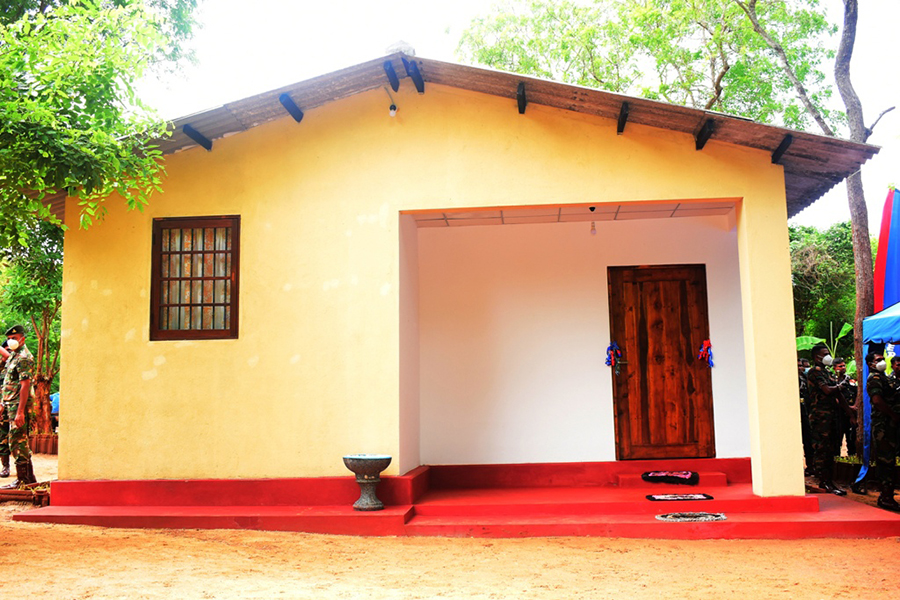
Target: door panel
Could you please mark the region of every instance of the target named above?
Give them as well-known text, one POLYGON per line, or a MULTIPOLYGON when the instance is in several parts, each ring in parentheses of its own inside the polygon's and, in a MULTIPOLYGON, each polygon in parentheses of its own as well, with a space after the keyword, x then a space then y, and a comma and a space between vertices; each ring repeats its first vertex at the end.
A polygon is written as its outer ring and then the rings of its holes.
POLYGON ((702 264, 654 267, 610 267, 609 272, 610 317, 612 337, 622 349, 624 362, 617 377, 613 371, 613 383, 617 439, 617 459, 628 459, 695 457, 714 457, 715 453, 710 369, 697 355, 702 344, 709 336, 705 268, 702 264))

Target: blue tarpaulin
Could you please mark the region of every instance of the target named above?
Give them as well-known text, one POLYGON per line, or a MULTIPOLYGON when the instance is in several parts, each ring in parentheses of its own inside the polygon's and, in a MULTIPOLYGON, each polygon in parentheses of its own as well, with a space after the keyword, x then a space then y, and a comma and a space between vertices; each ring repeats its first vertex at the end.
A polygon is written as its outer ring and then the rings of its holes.
POLYGON ((864 343, 883 344, 900 341, 900 302, 899 302, 863 320, 863 333, 864 343))
MULTIPOLYGON (((865 355, 872 351, 873 346, 900 342, 900 301, 879 312, 863 320, 863 343, 865 355)), ((857 481, 861 481, 867 473, 871 454, 871 408, 870 401, 866 388, 866 383, 869 373, 868 366, 863 359, 862 365, 858 365, 858 369, 862 376, 860 380, 864 405, 863 418, 864 435, 863 462, 857 481)))
POLYGON ((59 392, 50 395, 51 405, 51 411, 54 415, 59 413, 59 392))

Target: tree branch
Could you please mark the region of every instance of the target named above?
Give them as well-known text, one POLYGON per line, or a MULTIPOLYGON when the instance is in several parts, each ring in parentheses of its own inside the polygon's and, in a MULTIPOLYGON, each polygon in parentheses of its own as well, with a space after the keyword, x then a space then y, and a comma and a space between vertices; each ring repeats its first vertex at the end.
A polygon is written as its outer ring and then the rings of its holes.
POLYGON ((30 318, 37 341, 37 354, 35 362, 37 369, 36 375, 39 375, 42 371, 42 363, 41 363, 43 343, 42 344, 43 336, 43 330, 38 328, 33 315, 30 318))
POLYGON ((714 95, 707 103, 704 110, 710 110, 720 99, 723 91, 722 80, 729 70, 731 66, 725 64, 714 81, 714 95))
POLYGON ((825 134, 829 136, 835 136, 834 132, 825 120, 822 114, 815 106, 810 98, 808 93, 789 63, 787 55, 782 46, 775 41, 765 30, 759 20, 756 11, 757 0, 750 0, 746 3, 741 0, 733 0, 744 12, 752 23, 754 29, 762 38, 770 49, 774 52, 780 63, 782 69, 794 88, 807 112, 816 122, 825 134))
POLYGON ((722 62, 722 67, 719 73, 715 78, 713 83, 714 95, 707 104, 705 108, 707 110, 711 109, 721 97, 723 91, 722 82, 725 76, 730 69, 730 65, 728 64, 727 57, 721 44, 717 42, 716 46, 718 50, 720 59, 722 62))
MULTIPOLYGON (((56 348, 47 373, 51 383, 58 371, 57 365, 61 347, 61 342, 56 348)), ((54 305, 53 314, 51 320, 51 324, 61 308, 61 300, 57 300, 54 305)))
POLYGON ((844 0, 844 17, 840 43, 835 59, 835 77, 837 86, 845 105, 851 140, 858 142, 865 142, 868 136, 864 123, 861 102, 852 84, 850 77, 850 64, 854 47, 857 26, 858 8, 856 0, 844 0))
POLYGON ((873 132, 878 123, 884 115, 894 110, 896 107, 892 106, 882 111, 875 120, 872 125, 865 128, 866 140, 873 132))

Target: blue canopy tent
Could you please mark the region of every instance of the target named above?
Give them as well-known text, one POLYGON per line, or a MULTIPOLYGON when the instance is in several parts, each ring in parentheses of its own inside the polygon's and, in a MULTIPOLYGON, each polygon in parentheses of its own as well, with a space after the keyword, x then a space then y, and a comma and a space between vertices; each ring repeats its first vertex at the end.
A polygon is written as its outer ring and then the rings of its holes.
MULTIPOLYGON (((863 320, 863 343, 865 355, 871 352, 875 346, 900 343, 900 301, 879 312, 863 320)), ((863 413, 864 417, 863 421, 864 431, 863 462, 857 481, 861 481, 867 473, 871 454, 871 407, 866 388, 866 383, 869 373, 868 366, 863 359, 860 371, 862 374, 861 381, 863 392, 864 409, 863 413)))

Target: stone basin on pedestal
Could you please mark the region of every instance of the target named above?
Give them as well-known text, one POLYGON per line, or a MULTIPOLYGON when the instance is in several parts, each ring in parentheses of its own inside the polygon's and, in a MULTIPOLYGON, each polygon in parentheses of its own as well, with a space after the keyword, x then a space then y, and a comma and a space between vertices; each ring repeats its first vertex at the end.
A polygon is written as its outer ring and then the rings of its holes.
POLYGON ((368 454, 355 454, 342 457, 346 467, 356 475, 356 480, 361 489, 361 496, 353 505, 354 509, 360 511, 368 511, 383 510, 384 504, 375 496, 375 489, 380 480, 380 473, 390 465, 392 459, 390 455, 368 454))

